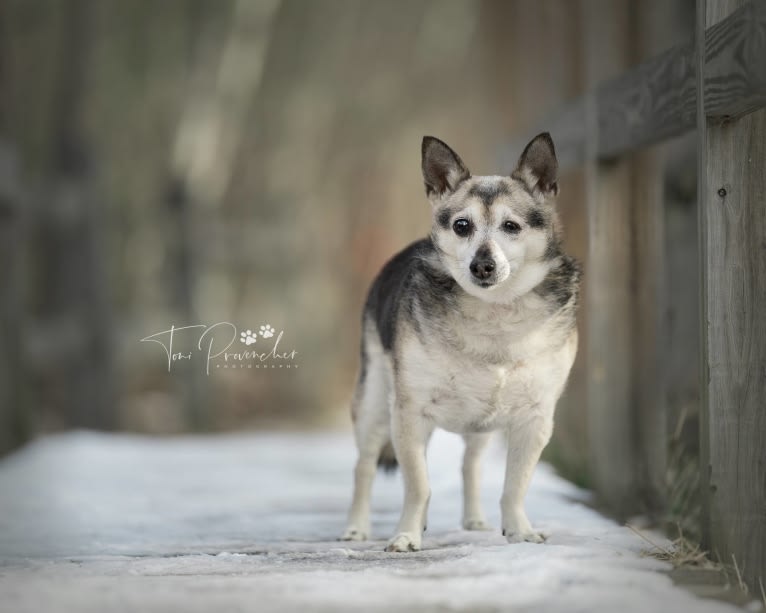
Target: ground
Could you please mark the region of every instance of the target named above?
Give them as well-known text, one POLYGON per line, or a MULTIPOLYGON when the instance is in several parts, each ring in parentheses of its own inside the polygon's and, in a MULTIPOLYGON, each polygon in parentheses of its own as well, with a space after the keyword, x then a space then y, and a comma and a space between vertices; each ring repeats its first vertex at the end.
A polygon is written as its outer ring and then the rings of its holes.
MULTIPOLYGON (((0 611, 18 613, 45 611, 302 611, 437 611, 700 612, 742 611, 728 604, 698 598, 671 583, 666 564, 641 554, 648 545, 629 530, 600 515, 586 504, 589 495, 558 477, 548 465, 538 466, 526 506, 532 523, 550 536, 545 544, 507 544, 499 532, 467 532, 460 529, 460 439, 437 432, 428 451, 432 491, 428 527, 421 553, 385 553, 382 548, 394 529, 401 499, 401 477, 380 475, 374 489, 373 541, 361 543, 336 542, 344 526, 355 453, 350 434, 236 435, 163 439, 77 432, 40 439, 0 463, 0 611)), ((487 454, 483 496, 490 521, 497 527, 504 455, 498 445, 487 454)))

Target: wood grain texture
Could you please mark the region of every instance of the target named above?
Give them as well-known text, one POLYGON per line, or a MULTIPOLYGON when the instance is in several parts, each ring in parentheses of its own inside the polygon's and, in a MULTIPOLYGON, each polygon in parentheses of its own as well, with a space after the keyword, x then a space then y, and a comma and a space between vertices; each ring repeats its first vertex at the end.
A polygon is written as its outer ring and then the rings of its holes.
MULTIPOLYGON (((598 145, 594 148, 585 148, 584 98, 576 100, 539 124, 551 131, 561 152, 560 167, 566 169, 581 163, 590 155, 602 158, 609 158, 692 131, 696 126, 696 61, 694 43, 685 43, 674 47, 622 74, 596 84, 595 99, 598 110, 598 145)), ((745 4, 726 18, 705 30, 705 59, 704 66, 705 112, 709 117, 736 118, 763 106, 766 102, 766 2, 757 0, 745 4)))
MULTIPOLYGON (((754 0, 746 3, 739 2, 740 7, 715 24, 709 21, 705 34, 705 59, 704 108, 707 116, 734 119, 766 105, 766 1, 754 0)), ((720 11, 726 4, 722 2, 713 9, 720 11)))
MULTIPOLYGON (((766 428, 766 317, 766 118, 766 108, 732 121, 699 116, 700 145, 705 149, 699 160, 699 202, 702 275, 702 437, 703 454, 702 479, 707 509, 707 546, 726 563, 732 563, 733 556, 753 591, 758 589, 759 580, 766 582, 766 446, 762 443, 766 428)), ((742 4, 734 0, 709 2, 698 0, 699 17, 704 14, 706 27, 717 23, 742 4)), ((710 108, 705 99, 709 91, 706 83, 700 107, 710 108)), ((711 51, 705 48, 704 57, 707 64, 711 51)), ((705 37, 705 45, 718 42, 705 37)))

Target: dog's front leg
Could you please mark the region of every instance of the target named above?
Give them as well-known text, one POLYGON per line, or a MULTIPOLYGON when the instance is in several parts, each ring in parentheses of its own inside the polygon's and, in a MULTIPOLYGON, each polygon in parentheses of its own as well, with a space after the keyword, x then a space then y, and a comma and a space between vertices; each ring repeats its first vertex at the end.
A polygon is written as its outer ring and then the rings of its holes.
POLYGON ((421 546, 422 533, 425 529, 428 503, 430 495, 426 461, 426 446, 433 427, 418 413, 410 403, 397 400, 392 412, 392 441, 402 473, 405 488, 404 503, 396 534, 388 543, 385 551, 396 552, 418 551, 421 546))
POLYGON ((463 480, 463 514, 462 525, 465 530, 487 530, 491 529, 484 516, 481 506, 481 495, 480 478, 481 470, 480 461, 483 453, 491 437, 491 433, 473 433, 463 435, 465 447, 462 470, 463 480))
POLYGON ((501 499, 502 531, 508 542, 513 543, 525 541, 539 543, 544 542, 544 536, 533 530, 524 510, 524 500, 533 472, 541 453, 551 436, 553 425, 552 417, 535 416, 520 424, 516 424, 507 431, 508 450, 504 491, 501 499))

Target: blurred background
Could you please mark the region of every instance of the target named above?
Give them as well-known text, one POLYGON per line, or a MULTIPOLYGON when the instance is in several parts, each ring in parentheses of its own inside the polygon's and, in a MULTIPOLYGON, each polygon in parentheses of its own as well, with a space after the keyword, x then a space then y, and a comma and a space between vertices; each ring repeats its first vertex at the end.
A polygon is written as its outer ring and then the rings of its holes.
MULTIPOLYGON (((429 230, 430 220, 420 172, 420 144, 423 134, 437 135, 456 149, 475 174, 510 172, 523 144, 544 127, 544 117, 610 74, 591 75, 584 59, 583 6, 598 0, 398 0, 384 3, 355 0, 2 0, 0 14, 0 451, 6 452, 41 433, 78 427, 160 434, 241 429, 333 427, 348 426, 348 404, 357 368, 360 311, 368 284, 388 256, 429 230), (297 369, 271 371, 238 370, 206 374, 195 364, 174 364, 170 373, 161 347, 139 339, 174 326, 219 322, 232 321, 240 331, 267 323, 283 333, 282 346, 297 350, 297 369)), ((662 161, 665 227, 667 304, 662 323, 668 358, 667 419, 670 444, 694 449, 697 429, 697 305, 694 137, 654 146, 652 154, 662 161)), ((614 39, 624 41, 624 69, 693 37, 694 0, 629 2, 627 18, 609 27, 614 39)), ((565 475, 587 486, 586 373, 580 356, 559 411, 555 439, 546 453, 565 475)), ((569 251, 589 267, 583 169, 562 176, 560 202, 569 251)))

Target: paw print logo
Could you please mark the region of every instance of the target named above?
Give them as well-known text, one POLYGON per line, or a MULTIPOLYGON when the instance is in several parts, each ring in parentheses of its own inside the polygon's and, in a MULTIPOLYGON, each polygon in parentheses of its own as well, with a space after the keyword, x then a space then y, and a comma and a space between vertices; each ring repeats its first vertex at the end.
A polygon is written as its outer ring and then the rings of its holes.
POLYGON ((254 333, 249 329, 242 332, 240 336, 240 341, 248 346, 256 342, 257 338, 256 333, 254 333))
POLYGON ((263 338, 271 338, 275 334, 275 329, 268 324, 260 325, 260 333, 263 338))

